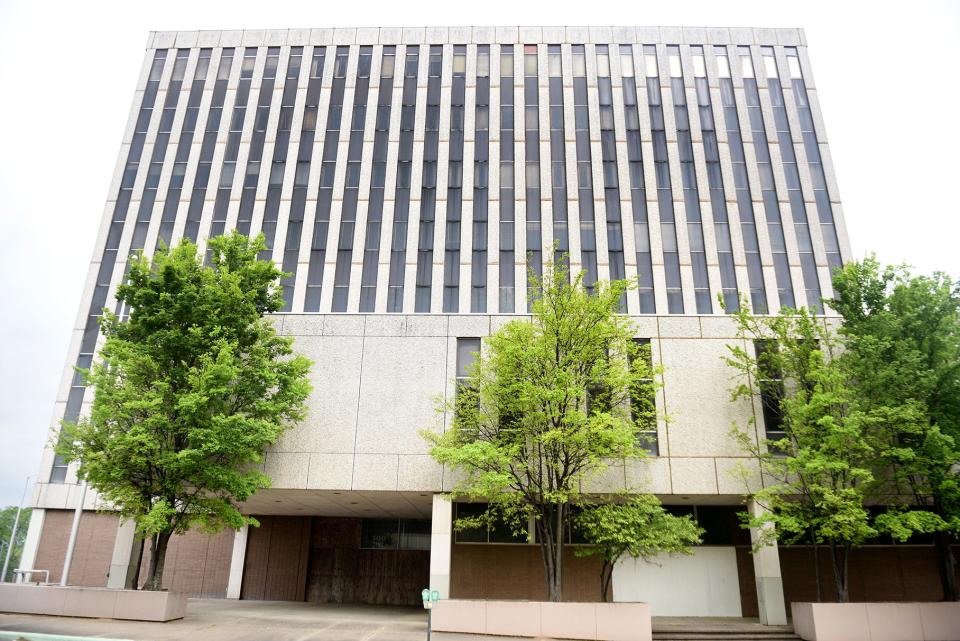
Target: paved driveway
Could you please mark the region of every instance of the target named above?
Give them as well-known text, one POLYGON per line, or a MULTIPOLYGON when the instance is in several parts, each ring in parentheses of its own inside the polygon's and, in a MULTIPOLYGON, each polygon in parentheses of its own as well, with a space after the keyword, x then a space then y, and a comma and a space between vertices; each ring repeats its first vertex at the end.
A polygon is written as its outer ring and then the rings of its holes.
POLYGON ((316 641, 426 641, 426 615, 422 609, 381 606, 335 605, 288 602, 238 601, 222 599, 190 599, 185 619, 164 623, 153 623, 10 614, 0 614, 0 632, 29 632, 138 641, 316 641))

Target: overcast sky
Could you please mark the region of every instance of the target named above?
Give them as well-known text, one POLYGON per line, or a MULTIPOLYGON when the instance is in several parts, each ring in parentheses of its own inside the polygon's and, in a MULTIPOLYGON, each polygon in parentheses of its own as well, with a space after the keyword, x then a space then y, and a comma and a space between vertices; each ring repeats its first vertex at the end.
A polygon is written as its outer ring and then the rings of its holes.
POLYGON ((87 270, 141 63, 148 30, 447 25, 646 25, 804 27, 855 256, 874 251, 884 262, 907 262, 924 272, 943 270, 960 277, 960 209, 957 195, 960 167, 960 2, 823 2, 810 0, 743 2, 662 0, 655 2, 484 0, 480 2, 373 1, 323 2, 172 0, 56 3, 39 0, 0 0, 0 240, 0 361, 0 506, 19 502, 26 475, 36 474, 87 270))

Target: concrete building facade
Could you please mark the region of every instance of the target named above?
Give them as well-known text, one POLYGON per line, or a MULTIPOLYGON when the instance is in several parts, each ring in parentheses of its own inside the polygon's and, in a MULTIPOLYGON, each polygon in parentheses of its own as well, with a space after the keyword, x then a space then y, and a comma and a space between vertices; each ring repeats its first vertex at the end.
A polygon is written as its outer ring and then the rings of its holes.
MULTIPOLYGON (((266 235, 270 258, 291 275, 283 281, 286 309, 274 318, 280 332, 294 337, 296 349, 315 361, 308 416, 267 452, 264 468, 274 482, 245 505, 262 526, 210 537, 190 533, 171 544, 165 584, 198 595, 237 598, 415 604, 427 583, 445 596, 540 598, 543 584, 536 545, 495 534, 452 532, 451 473, 430 460, 420 429, 443 429, 450 418, 436 414, 437 399, 448 398, 475 342, 527 312, 526 273, 562 253, 588 281, 637 278, 624 309, 664 370, 656 405, 671 419, 657 426, 655 456, 610 470, 616 482, 653 491, 677 511, 693 512, 709 534, 691 558, 620 564, 614 576, 614 599, 650 601, 656 614, 749 615, 776 622, 784 619, 784 600, 810 594, 809 550, 770 548, 751 556, 749 535, 736 525, 749 481, 734 472, 748 462, 728 431, 754 414, 764 430, 760 402, 730 402, 731 372, 721 359, 736 333, 717 301, 745 299, 757 313, 804 304, 822 311, 820 300, 831 295, 830 270, 851 256, 804 34, 799 29, 566 27, 432 27, 166 32, 150 34, 50 428, 82 415, 92 399, 72 368, 89 366, 97 348, 99 315, 112 300, 129 255, 189 238, 204 248, 207 238, 232 229, 266 235)), ((50 569, 56 580, 79 488, 74 470, 46 449, 22 565, 50 569)), ((106 513, 87 512, 82 519, 72 581, 123 587, 139 551, 131 526, 106 513)), ((903 577, 878 576, 872 554, 904 566, 928 563, 932 550, 900 545, 854 558, 854 590, 918 595, 903 577)), ((597 567, 571 556, 565 591, 570 599, 598 600, 597 567)), ((91 490, 84 508, 105 508, 91 490)))

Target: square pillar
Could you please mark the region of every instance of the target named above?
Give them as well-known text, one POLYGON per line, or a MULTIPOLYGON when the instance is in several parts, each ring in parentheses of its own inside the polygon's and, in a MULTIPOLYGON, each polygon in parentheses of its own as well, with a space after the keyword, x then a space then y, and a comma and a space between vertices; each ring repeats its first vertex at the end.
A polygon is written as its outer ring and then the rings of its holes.
POLYGON ((438 591, 440 599, 448 599, 450 595, 450 580, 452 533, 452 504, 448 495, 437 494, 433 495, 431 529, 430 570, 430 589, 438 591))
MULTIPOLYGON (((756 582, 759 616, 761 623, 768 625, 785 625, 787 620, 777 542, 773 542, 756 549, 752 555, 756 582)), ((748 508, 752 517, 763 513, 765 509, 758 504, 754 500, 750 500, 748 508)), ((750 531, 752 541, 755 545, 765 531, 752 527, 750 531)), ((769 523, 764 529, 773 528, 769 523)))
MULTIPOLYGON (((50 568, 34 568, 42 529, 44 524, 45 510, 41 508, 32 508, 26 536, 18 567, 24 569, 52 569, 50 568)), ((18 575, 16 582, 23 582, 23 575, 18 575)), ((10 571, 17 569, 16 567, 11 567, 10 571)))
POLYGON ((230 570, 226 594, 226 598, 231 599, 239 599, 241 592, 243 573, 249 526, 245 525, 235 532, 235 537, 232 552, 230 570))
POLYGON ((107 588, 120 589, 135 589, 137 578, 132 574, 136 569, 139 558, 142 551, 142 539, 136 536, 136 523, 132 520, 120 521, 115 539, 107 583, 107 588))

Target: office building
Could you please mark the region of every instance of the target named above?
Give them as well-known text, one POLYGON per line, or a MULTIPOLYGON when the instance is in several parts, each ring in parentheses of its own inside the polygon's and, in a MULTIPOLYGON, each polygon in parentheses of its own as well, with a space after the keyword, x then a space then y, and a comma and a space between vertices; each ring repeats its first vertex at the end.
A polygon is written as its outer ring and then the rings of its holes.
MULTIPOLYGON (((264 466, 274 483, 244 506, 262 525, 211 537, 194 532, 175 540, 167 557, 166 585, 192 594, 229 598, 415 604, 427 583, 446 597, 543 598, 538 546, 495 531, 453 533, 450 522, 462 507, 443 499, 452 475, 432 461, 419 430, 443 427, 436 398, 449 397, 481 338, 528 311, 527 274, 564 255, 585 280, 637 279, 622 308, 665 370, 657 404, 672 420, 658 425, 652 456, 645 463, 612 469, 622 483, 649 488, 677 512, 693 512, 708 534, 693 556, 623 564, 614 576, 614 598, 649 600, 657 613, 783 617, 783 600, 810 596, 809 548, 780 546, 751 557, 749 534, 736 525, 746 489, 733 470, 746 461, 728 429, 758 411, 758 430, 766 429, 759 404, 730 402, 731 372, 722 360, 735 329, 717 300, 733 308, 741 298, 760 314, 791 305, 823 310, 820 300, 831 295, 830 271, 851 256, 805 36, 798 29, 595 27, 431 27, 151 32, 94 253, 52 424, 82 415, 92 399, 72 368, 89 366, 96 353, 100 312, 111 305, 129 255, 190 239, 204 248, 209 237, 231 230, 264 234, 271 259, 286 272, 283 312, 274 318, 281 333, 295 337, 296 349, 315 361, 308 417, 268 451, 264 466)), ((35 494, 24 565, 48 569, 58 578, 79 490, 74 470, 46 449, 35 494)), ((138 553, 131 526, 106 512, 86 511, 81 522, 71 581, 122 587, 138 553)), ((854 559, 854 592, 881 589, 888 600, 907 589, 896 568, 909 565, 935 577, 932 548, 879 545, 854 559)), ((600 598, 594 562, 570 557, 565 594, 576 601, 600 598)), ((103 507, 90 491, 86 508, 103 507)))

